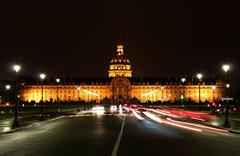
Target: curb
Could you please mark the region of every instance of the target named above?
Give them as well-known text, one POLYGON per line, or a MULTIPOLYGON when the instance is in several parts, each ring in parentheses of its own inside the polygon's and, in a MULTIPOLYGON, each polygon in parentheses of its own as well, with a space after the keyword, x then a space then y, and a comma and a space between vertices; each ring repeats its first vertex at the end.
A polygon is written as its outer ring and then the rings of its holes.
POLYGON ((17 128, 13 129, 9 131, 4 132, 0 132, 0 135, 12 133, 23 130, 29 128, 36 127, 42 124, 46 123, 60 119, 67 117, 65 116, 61 116, 59 117, 58 117, 51 119, 43 121, 37 122, 32 124, 17 128))
POLYGON ((229 133, 240 134, 240 131, 236 131, 231 129, 229 129, 222 127, 217 127, 203 123, 205 125, 215 128, 225 130, 229 132, 229 133))
POLYGON ((240 131, 229 130, 230 133, 239 134, 240 134, 240 131))

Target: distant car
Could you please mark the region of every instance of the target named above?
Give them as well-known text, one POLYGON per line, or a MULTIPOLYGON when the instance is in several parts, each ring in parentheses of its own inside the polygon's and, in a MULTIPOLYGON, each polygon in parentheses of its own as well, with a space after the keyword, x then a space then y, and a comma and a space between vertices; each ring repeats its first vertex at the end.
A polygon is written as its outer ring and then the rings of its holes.
POLYGON ((9 102, 5 102, 7 103, 2 103, 1 102, 0 107, 13 107, 15 105, 9 102))
MULTIPOLYGON (((217 108, 214 112, 222 114, 226 112, 226 108, 224 107, 219 107, 221 108, 217 108)), ((229 109, 229 113, 234 113, 238 112, 238 109, 236 107, 232 107, 229 109)))

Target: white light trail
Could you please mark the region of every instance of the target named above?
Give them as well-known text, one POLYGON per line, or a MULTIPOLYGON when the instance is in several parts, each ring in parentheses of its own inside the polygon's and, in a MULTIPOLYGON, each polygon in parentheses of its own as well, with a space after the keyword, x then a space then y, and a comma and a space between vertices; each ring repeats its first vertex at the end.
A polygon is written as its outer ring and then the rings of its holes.
POLYGON ((131 110, 129 108, 124 106, 123 109, 124 109, 128 112, 131 110))
POLYGON ((179 116, 172 114, 169 112, 162 110, 156 109, 158 110, 153 109, 149 109, 150 111, 163 115, 172 117, 176 118, 180 117, 179 116))
POLYGON ((98 115, 103 115, 105 111, 105 108, 101 106, 95 106, 97 107, 93 107, 92 110, 92 111, 98 115))
POLYGON ((190 127, 182 125, 167 121, 162 120, 153 114, 149 112, 143 112, 146 116, 157 122, 162 123, 163 123, 177 127, 186 129, 199 132, 202 132, 202 130, 200 129, 190 127))
POLYGON ((213 130, 223 132, 229 132, 227 130, 215 128, 207 126, 196 124, 184 122, 173 120, 169 118, 167 118, 167 120, 177 123, 188 125, 194 126, 199 128, 203 128, 213 130))
POLYGON ((119 108, 119 113, 122 114, 122 105, 120 103, 119 108))
POLYGON ((153 114, 149 112, 143 112, 143 114, 155 121, 159 123, 160 123, 164 122, 159 118, 153 114))
POLYGON ((136 111, 131 108, 130 109, 133 113, 137 119, 142 120, 144 120, 144 118, 139 115, 136 111))

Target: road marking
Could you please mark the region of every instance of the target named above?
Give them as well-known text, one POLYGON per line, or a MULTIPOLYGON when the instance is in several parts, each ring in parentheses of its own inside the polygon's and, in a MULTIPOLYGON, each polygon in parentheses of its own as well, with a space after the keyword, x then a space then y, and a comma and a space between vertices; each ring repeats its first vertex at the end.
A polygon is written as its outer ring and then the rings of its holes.
POLYGON ((122 124, 121 129, 119 133, 118 137, 113 150, 111 156, 116 156, 118 151, 119 146, 121 141, 122 136, 125 123, 125 115, 122 122, 122 124))

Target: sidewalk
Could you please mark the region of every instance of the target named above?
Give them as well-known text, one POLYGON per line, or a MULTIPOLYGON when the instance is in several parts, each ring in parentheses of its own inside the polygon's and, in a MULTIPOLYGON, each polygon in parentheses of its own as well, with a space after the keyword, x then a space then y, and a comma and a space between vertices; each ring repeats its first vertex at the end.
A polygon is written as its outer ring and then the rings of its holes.
POLYGON ((12 128, 13 120, 15 119, 11 118, 0 120, 0 135, 3 134, 9 133, 22 129, 26 128, 32 125, 33 126, 34 124, 44 122, 49 120, 52 119, 59 117, 61 116, 52 115, 51 117, 50 115, 44 116, 44 120, 41 119, 40 115, 34 114, 36 115, 28 116, 20 117, 18 118, 19 124, 21 126, 14 128, 12 128))
POLYGON ((240 119, 236 118, 229 118, 230 124, 231 124, 231 128, 228 130, 233 133, 237 133, 240 134, 240 119))
MULTIPOLYGON (((227 129, 223 127, 225 120, 225 119, 223 116, 222 118, 212 119, 206 122, 203 122, 204 124, 214 127, 222 129, 227 129)), ((230 124, 231 124, 231 128, 228 129, 229 132, 234 133, 240 134, 240 120, 238 119, 233 118, 229 118, 230 124)))
POLYGON ((54 112, 53 113, 49 113, 44 115, 44 120, 41 119, 40 114, 31 114, 19 117, 18 119, 19 123, 20 126, 16 128, 12 128, 13 121, 14 119, 13 117, 0 120, 0 135, 3 134, 14 132, 22 129, 34 126, 40 123, 42 123, 50 121, 64 117, 64 116, 73 115, 77 112, 74 111, 63 111, 59 114, 54 112))
POLYGON ((12 130, 11 126, 12 128, 13 118, 10 118, 6 119, 0 120, 0 135, 2 133, 6 133, 12 130))

